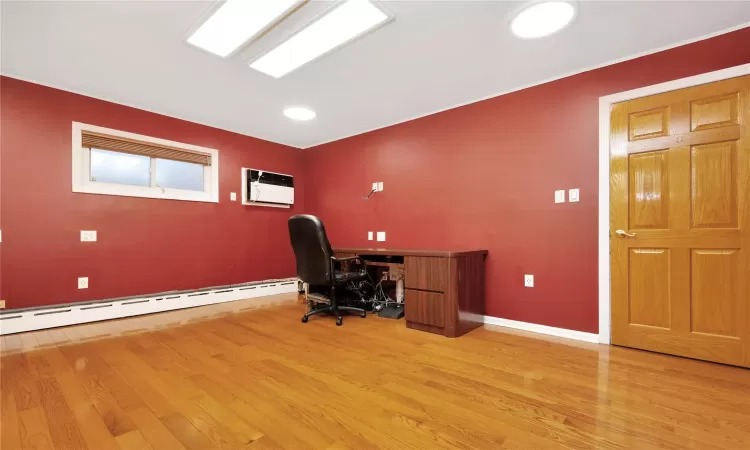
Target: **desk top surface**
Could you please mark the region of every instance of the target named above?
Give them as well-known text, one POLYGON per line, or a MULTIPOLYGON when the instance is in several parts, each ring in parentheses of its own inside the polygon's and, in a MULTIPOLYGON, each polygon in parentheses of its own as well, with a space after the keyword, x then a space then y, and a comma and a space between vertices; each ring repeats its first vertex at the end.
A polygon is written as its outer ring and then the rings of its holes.
POLYGON ((336 253, 345 253, 363 255, 382 255, 405 256, 445 257, 453 257, 470 255, 475 254, 487 254, 488 250, 451 250, 429 249, 403 249, 381 248, 363 248, 359 247, 353 248, 348 248, 336 247, 332 249, 336 253))

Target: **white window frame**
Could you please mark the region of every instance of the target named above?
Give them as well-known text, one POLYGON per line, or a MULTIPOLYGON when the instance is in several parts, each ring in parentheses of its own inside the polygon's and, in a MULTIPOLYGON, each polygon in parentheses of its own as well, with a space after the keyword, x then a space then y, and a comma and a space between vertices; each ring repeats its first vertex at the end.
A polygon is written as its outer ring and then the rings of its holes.
POLYGON ((218 150, 112 129, 76 122, 72 122, 72 192, 77 193, 83 193, 163 199, 219 203, 219 163, 218 150), (211 166, 204 166, 204 192, 197 191, 157 187, 155 177, 155 160, 151 157, 151 186, 139 186, 91 181, 90 172, 90 149, 82 147, 82 131, 89 131, 107 134, 111 136, 132 139, 155 144, 168 146, 205 154, 211 156, 211 166))

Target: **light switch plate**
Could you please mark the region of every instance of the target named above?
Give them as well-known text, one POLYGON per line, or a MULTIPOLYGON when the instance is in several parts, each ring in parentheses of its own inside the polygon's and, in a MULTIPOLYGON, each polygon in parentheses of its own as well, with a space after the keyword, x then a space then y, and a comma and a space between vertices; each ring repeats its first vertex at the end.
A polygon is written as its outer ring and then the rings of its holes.
POLYGON ((556 190, 555 193, 555 203, 565 203, 565 190, 556 190))
POLYGON ((529 274, 525 274, 527 275, 524 275, 524 286, 527 287, 534 287, 534 275, 529 274))
POLYGON ((78 280, 78 289, 87 289, 88 287, 88 277, 79 277, 78 280))
POLYGON ((373 240, 373 233, 372 231, 368 231, 368 240, 371 241, 373 240))
POLYGON ((571 202, 579 202, 579 189, 575 188, 577 189, 570 189, 568 193, 568 201, 571 202))
POLYGON ((97 240, 97 231, 93 230, 81 230, 80 233, 80 238, 81 242, 96 242, 97 240))
POLYGON ((378 231, 377 234, 377 241, 384 242, 382 241, 386 241, 386 233, 383 231, 378 231))
POLYGON ((236 192, 231 192, 230 195, 230 199, 231 201, 235 201, 237 200, 237 196, 236 192))
POLYGON ((383 191, 383 182, 379 182, 377 183, 378 185, 378 191, 381 192, 383 191))

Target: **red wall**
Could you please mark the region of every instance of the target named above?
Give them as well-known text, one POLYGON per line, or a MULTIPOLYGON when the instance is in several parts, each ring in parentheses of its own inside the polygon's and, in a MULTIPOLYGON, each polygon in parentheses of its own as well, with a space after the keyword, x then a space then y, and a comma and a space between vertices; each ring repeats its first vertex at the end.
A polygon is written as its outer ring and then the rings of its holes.
POLYGON ((295 275, 295 265, 286 230, 286 222, 290 214, 304 212, 303 169, 299 150, 277 144, 9 78, 0 79, 0 218, 2 222, 1 298, 6 299, 8 309, 220 285, 295 275), (219 204, 72 193, 71 166, 71 134, 73 121, 97 125, 217 149, 220 163, 220 200, 219 204), (255 167, 296 175, 296 203, 291 210, 245 206, 229 200, 229 192, 236 192, 241 199, 240 167, 255 167), (80 243, 79 230, 98 230, 98 243, 80 243), (77 290, 78 276, 89 276, 90 289, 77 290))
POLYGON ((386 231, 386 247, 466 248, 488 249, 487 272, 487 315, 588 332, 598 331, 597 221, 598 207, 598 98, 605 95, 750 62, 750 27, 722 36, 588 72, 325 145, 305 151, 308 178, 306 210, 323 218, 334 246, 368 246, 367 231, 386 231), (580 203, 553 203, 555 189, 580 188, 580 203), (374 181, 384 181, 384 191, 362 201, 374 181), (535 274, 535 288, 523 288, 523 274, 535 274))
POLYGON ((210 286, 294 275, 294 262, 286 231, 286 219, 293 213, 308 212, 322 216, 334 245, 368 245, 366 231, 386 231, 388 247, 488 248, 487 314, 494 316, 590 332, 597 332, 597 232, 598 97, 643 86, 750 62, 750 27, 729 34, 534 87, 301 152, 285 146, 0 76, 0 226, 2 237, 0 267, 0 297, 16 308, 210 286), (71 193, 71 121, 76 121, 218 149, 220 153, 220 203, 214 204, 71 193), (296 205, 290 210, 241 206, 228 200, 230 191, 240 193, 240 167, 245 166, 290 173, 296 176, 296 205), (554 205, 554 189, 581 188, 581 203, 554 205), (372 181, 384 181, 384 192, 362 201, 372 181), (98 230, 97 244, 79 242, 81 229, 98 230), (523 273, 535 274, 536 288, 522 286, 523 273), (77 290, 76 277, 89 276, 90 289, 77 290))

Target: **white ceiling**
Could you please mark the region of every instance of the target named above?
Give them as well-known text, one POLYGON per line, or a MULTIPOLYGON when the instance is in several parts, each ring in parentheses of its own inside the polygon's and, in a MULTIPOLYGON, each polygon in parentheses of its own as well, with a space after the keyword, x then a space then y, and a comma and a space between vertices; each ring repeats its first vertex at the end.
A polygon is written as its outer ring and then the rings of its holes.
POLYGON ((311 1, 269 33, 225 60, 194 48, 184 42, 188 34, 216 3, 203 1, 1 1, 0 71, 11 76, 301 148, 305 148, 418 117, 543 81, 738 26, 750 22, 750 1, 580 1, 578 17, 568 28, 550 37, 536 40, 519 40, 509 33, 507 14, 523 2, 485 1, 391 1, 379 2, 396 17, 391 23, 277 80, 248 68, 249 59, 284 39, 329 6, 329 2, 311 1), (303 123, 293 122, 282 115, 284 106, 307 105, 317 112, 317 120, 303 123))

